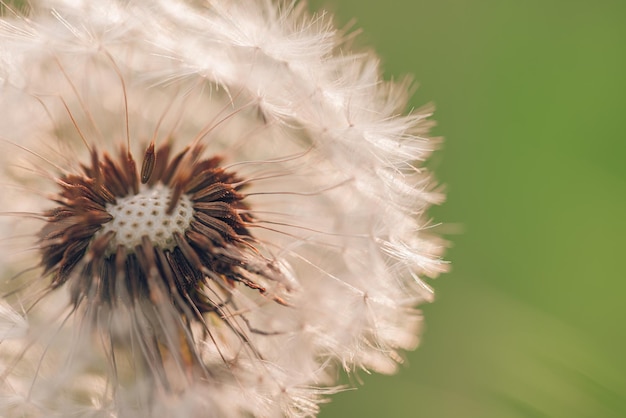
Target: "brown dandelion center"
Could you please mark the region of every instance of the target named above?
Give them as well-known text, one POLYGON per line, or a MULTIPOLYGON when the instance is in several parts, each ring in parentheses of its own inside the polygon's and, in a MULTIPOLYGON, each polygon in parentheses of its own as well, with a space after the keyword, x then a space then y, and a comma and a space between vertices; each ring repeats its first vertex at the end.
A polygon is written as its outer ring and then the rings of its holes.
POLYGON ((201 159, 202 147, 187 149, 172 157, 169 144, 163 145, 156 151, 153 144, 147 149, 139 171, 130 152, 123 147, 117 158, 91 151, 91 165, 82 165, 81 172, 64 174, 57 179, 60 190, 54 200, 58 206, 44 213, 47 222, 41 232, 40 245, 44 274, 51 276, 51 290, 68 283, 73 303, 77 306, 86 301, 113 305, 122 301, 133 303, 142 298, 160 303, 167 294, 171 302, 187 316, 200 315, 204 312, 218 310, 217 305, 207 294, 206 287, 211 280, 226 289, 238 282, 264 293, 259 279, 278 280, 280 274, 271 262, 265 259, 254 246, 256 242, 245 226, 252 221, 240 191, 243 183, 235 175, 219 167, 220 157, 201 159))

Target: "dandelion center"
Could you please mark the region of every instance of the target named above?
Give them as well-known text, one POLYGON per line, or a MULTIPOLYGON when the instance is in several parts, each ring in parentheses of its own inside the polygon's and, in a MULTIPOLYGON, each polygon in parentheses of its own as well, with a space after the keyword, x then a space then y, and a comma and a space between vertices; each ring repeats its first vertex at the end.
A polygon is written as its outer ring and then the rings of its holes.
POLYGON ((205 294, 205 289, 213 283, 230 289, 239 282, 264 294, 267 290, 261 283, 281 277, 272 261, 265 259, 255 246, 257 242, 248 229, 253 220, 241 190, 246 184, 234 174, 220 167, 221 157, 201 158, 203 146, 190 147, 172 156, 171 147, 168 143, 156 149, 152 143, 146 151, 139 170, 131 153, 123 146, 117 158, 91 150, 91 165, 81 164, 81 172, 64 174, 56 180, 61 189, 53 200, 61 205, 43 214, 47 221, 41 232, 40 245, 44 274, 51 276, 51 289, 68 284, 72 301, 77 306, 84 303, 113 305, 123 300, 132 305, 142 300, 157 304, 163 298, 171 299, 178 310, 188 316, 192 313, 201 321, 203 313, 220 310, 205 294))
POLYGON ((103 225, 96 238, 106 235, 110 232, 114 233, 107 250, 107 254, 112 254, 119 245, 124 246, 127 250, 132 252, 134 248, 141 245, 144 235, 156 247, 171 250, 175 245, 174 235, 177 233, 182 235, 188 228, 193 218, 192 202, 186 194, 179 197, 171 213, 167 213, 167 208, 171 205, 173 191, 160 184, 150 188, 145 187, 137 194, 117 199, 116 204, 106 204, 106 210, 112 217, 111 221, 103 225))

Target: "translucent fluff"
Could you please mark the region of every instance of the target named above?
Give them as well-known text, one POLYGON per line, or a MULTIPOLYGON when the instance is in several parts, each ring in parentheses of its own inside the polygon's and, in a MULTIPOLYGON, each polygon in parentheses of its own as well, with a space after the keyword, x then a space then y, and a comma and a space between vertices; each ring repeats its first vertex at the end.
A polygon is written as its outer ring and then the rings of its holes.
POLYGON ((377 57, 370 52, 350 53, 342 32, 335 30, 327 15, 308 15, 305 4, 264 0, 217 1, 143 0, 120 1, 36 0, 27 12, 6 12, 0 21, 0 164, 2 178, 0 344, 0 417, 162 417, 315 416, 320 403, 337 390, 337 368, 394 373, 404 351, 416 348, 422 318, 416 306, 432 299, 432 290, 422 281, 445 270, 441 241, 428 233, 427 207, 443 199, 421 164, 437 145, 428 136, 428 112, 406 113, 408 84, 382 80, 377 57))

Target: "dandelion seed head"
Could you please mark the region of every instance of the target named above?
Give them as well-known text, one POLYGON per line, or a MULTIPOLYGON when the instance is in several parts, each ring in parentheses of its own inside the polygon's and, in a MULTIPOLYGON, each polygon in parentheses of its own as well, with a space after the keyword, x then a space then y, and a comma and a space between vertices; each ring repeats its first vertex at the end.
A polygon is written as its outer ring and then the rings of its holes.
POLYGON ((0 416, 67 417, 316 416, 320 405, 339 389, 336 368, 394 373, 403 361, 403 352, 417 347, 422 320, 417 304, 432 300, 432 290, 424 280, 446 270, 441 254, 446 244, 431 233, 426 211, 443 197, 422 164, 438 143, 428 136, 430 109, 405 113, 410 83, 383 80, 378 59, 371 51, 351 53, 345 32, 336 30, 328 14, 309 15, 303 2, 261 1, 198 2, 175 0, 90 1, 36 0, 27 16, 15 14, 0 17, 0 131, 1 235, 0 372, 0 416))

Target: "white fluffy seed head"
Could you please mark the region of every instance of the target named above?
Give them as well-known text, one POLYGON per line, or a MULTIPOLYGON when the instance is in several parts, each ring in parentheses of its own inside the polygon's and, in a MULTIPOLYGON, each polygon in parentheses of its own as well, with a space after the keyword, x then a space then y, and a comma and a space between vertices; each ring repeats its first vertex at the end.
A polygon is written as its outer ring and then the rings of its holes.
POLYGON ((150 188, 144 186, 138 194, 119 198, 115 204, 109 204, 105 207, 113 219, 104 225, 99 234, 105 234, 111 231, 115 233, 114 237, 109 244, 108 252, 112 253, 120 245, 124 246, 128 251, 133 251, 135 247, 141 245, 142 237, 147 236, 154 247, 159 247, 163 249, 172 249, 175 245, 174 234, 178 233, 183 234, 189 226, 193 217, 192 203, 188 196, 182 194, 170 215, 166 212, 171 199, 172 191, 166 186, 158 185, 150 188))
MULTIPOLYGON (((133 138, 154 138, 157 145, 169 140, 174 153, 189 147, 191 140, 208 147, 202 158, 220 155, 224 167, 236 171, 235 183, 245 185, 245 201, 227 210, 219 204, 209 205, 216 218, 207 226, 200 221, 201 204, 194 214, 183 195, 171 214, 165 213, 172 192, 164 187, 142 188, 140 194, 122 198, 105 209, 115 218, 101 225, 98 234, 115 234, 107 250, 110 256, 120 244, 135 254, 136 265, 148 262, 135 248, 145 236, 154 246, 167 250, 177 232, 193 237, 196 216, 202 233, 217 236, 239 222, 233 214, 243 216, 244 242, 197 254, 220 271, 202 271, 200 286, 181 286, 202 311, 174 306, 186 298, 168 297, 171 286, 154 287, 162 268, 149 277, 136 274, 112 276, 111 270, 83 268, 90 249, 73 247, 66 257, 59 250, 64 225, 74 221, 52 211, 59 228, 44 229, 33 219, 33 237, 45 239, 48 265, 64 280, 62 264, 87 273, 73 275, 60 287, 57 280, 41 301, 33 302, 52 278, 24 269, 41 261, 28 259, 33 243, 0 254, 3 278, 9 290, 26 283, 4 321, 13 330, 12 312, 26 312, 28 338, 5 334, 0 344, 0 373, 8 378, 0 382, 0 416, 64 417, 71 416, 137 417, 141 418, 213 416, 314 417, 326 395, 336 391, 336 368, 394 373, 404 350, 415 348, 422 317, 415 307, 433 296, 425 280, 447 269, 440 257, 446 244, 434 237, 426 210, 441 199, 426 170, 420 166, 437 144, 427 136, 429 110, 406 113, 408 84, 383 80, 378 58, 372 52, 350 52, 350 36, 334 28, 327 14, 309 15, 302 0, 100 0, 30 0, 33 10, 29 17, 1 16, 0 26, 0 151, 0 180, 3 186, 0 201, 5 211, 36 214, 59 205, 28 195, 28 190, 45 190, 58 171, 41 177, 41 159, 70 174, 91 172, 84 139, 94 138, 93 148, 115 155, 118 147, 113 138, 129 138, 129 150, 138 158, 143 151, 133 138), (155 292, 124 305, 108 295, 117 289, 155 292), (62 298, 69 292, 77 293, 81 309, 58 312, 69 305, 62 298), (230 265, 245 281, 236 283, 223 269, 230 265), (15 152, 25 161, 26 172, 15 170, 15 152), (103 297, 111 301, 111 314, 102 309, 103 297), (24 253, 22 265, 7 255, 24 253), (107 275, 117 280, 112 287, 101 278, 107 275), (175 390, 160 391, 162 380, 175 390), (250 287, 258 283, 265 292, 250 287)), ((0 219, 0 240, 13 243, 13 236, 26 236, 22 224, 15 228, 11 218, 0 219)), ((157 267, 179 266, 183 255, 163 254, 157 267)), ((128 166, 123 158, 117 166, 123 176, 128 166)), ((188 278, 187 265, 175 272, 188 278)))

